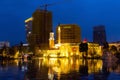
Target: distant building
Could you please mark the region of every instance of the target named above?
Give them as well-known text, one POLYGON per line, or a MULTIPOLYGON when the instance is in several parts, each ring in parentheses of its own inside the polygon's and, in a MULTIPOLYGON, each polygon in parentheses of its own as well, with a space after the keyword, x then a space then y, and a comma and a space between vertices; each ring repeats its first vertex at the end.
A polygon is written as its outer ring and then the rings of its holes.
POLYGON ((10 47, 10 43, 7 41, 0 41, 0 49, 2 49, 4 47, 10 47))
POLYGON ((36 46, 40 48, 38 49, 48 49, 49 47, 49 35, 52 29, 52 13, 51 12, 46 10, 41 10, 39 9, 35 11, 32 16, 33 20, 32 21, 32 28, 30 37, 29 42, 30 46, 33 48, 37 47, 36 46))
POLYGON ((56 32, 56 41, 58 44, 65 43, 80 43, 81 41, 81 31, 79 26, 75 24, 61 24, 57 27, 56 32))
POLYGON ((31 17, 25 20, 25 25, 26 35, 26 39, 29 44, 29 42, 32 29, 32 22, 33 18, 31 17))
POLYGON ((99 43, 97 44, 103 45, 104 42, 105 44, 106 40, 106 35, 105 26, 101 25, 99 26, 95 26, 93 29, 93 42, 95 43, 99 43))

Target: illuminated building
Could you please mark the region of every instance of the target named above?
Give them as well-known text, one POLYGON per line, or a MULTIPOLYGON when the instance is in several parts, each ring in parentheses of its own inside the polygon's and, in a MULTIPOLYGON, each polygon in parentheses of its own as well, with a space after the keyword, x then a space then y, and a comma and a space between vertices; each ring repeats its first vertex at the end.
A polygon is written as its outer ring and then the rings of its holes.
POLYGON ((32 29, 32 22, 33 18, 31 17, 27 19, 26 18, 25 23, 26 35, 27 42, 29 43, 31 33, 32 29))
POLYGON ((61 51, 57 54, 55 54, 61 57, 68 57, 76 55, 79 55, 79 49, 78 45, 81 41, 81 34, 80 27, 78 25, 74 24, 60 24, 56 29, 56 41, 57 45, 56 43, 55 47, 59 47, 59 51, 61 51))
POLYGON ((57 27, 56 32, 56 41, 58 44, 67 43, 80 43, 81 39, 81 34, 80 27, 78 25, 74 24, 61 24, 57 27))
POLYGON ((90 42, 88 44, 88 57, 99 57, 97 56, 101 57, 102 55, 102 48, 98 43, 94 43, 90 42))
POLYGON ((106 42, 106 34, 105 27, 102 25, 98 26, 95 26, 93 29, 93 42, 95 43, 99 43, 101 45, 106 42))
POLYGON ((49 43, 49 47, 50 49, 54 48, 54 34, 52 30, 50 33, 49 43))
MULTIPOLYGON (((60 49, 54 50, 48 50, 44 55, 45 57, 49 56, 50 57, 73 57, 74 56, 82 58, 82 54, 83 53, 79 52, 79 43, 75 44, 73 43, 63 43, 65 44, 61 44, 59 48, 60 49)), ((88 42, 88 56, 89 58, 94 57, 101 57, 102 55, 102 48, 98 43, 88 42)))
POLYGON ((31 35, 30 42, 29 42, 31 47, 36 48, 34 47, 39 47, 39 49, 44 50, 49 48, 49 33, 51 32, 52 28, 52 13, 51 12, 46 10, 41 10, 39 9, 35 11, 32 16, 33 17, 32 24, 32 30, 31 35))

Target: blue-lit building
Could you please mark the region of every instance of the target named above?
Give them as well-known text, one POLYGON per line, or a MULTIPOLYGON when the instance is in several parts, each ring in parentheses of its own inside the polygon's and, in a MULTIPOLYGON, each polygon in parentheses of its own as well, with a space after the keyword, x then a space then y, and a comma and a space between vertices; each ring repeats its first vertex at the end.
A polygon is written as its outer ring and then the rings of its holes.
POLYGON ((106 35, 105 26, 103 25, 98 25, 100 26, 95 26, 93 29, 93 42, 95 43, 99 43, 97 44, 103 45, 106 41, 106 35))

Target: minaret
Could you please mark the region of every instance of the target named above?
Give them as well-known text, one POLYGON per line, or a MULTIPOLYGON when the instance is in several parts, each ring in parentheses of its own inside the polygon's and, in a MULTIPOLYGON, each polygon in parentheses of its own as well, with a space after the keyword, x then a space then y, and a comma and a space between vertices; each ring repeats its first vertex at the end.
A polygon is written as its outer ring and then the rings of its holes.
POLYGON ((54 48, 54 32, 52 31, 50 32, 49 41, 49 47, 50 49, 54 48))

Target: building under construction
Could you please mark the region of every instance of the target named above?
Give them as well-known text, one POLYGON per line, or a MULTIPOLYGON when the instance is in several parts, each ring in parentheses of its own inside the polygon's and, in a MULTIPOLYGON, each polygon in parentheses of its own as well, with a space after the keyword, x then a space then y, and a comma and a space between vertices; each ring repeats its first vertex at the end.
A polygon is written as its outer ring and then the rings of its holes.
POLYGON ((52 13, 50 11, 37 9, 32 15, 32 28, 31 32, 29 36, 28 42, 31 48, 34 49, 36 47, 40 47, 38 48, 42 50, 43 49, 48 49, 49 47, 49 35, 52 29, 52 13))

